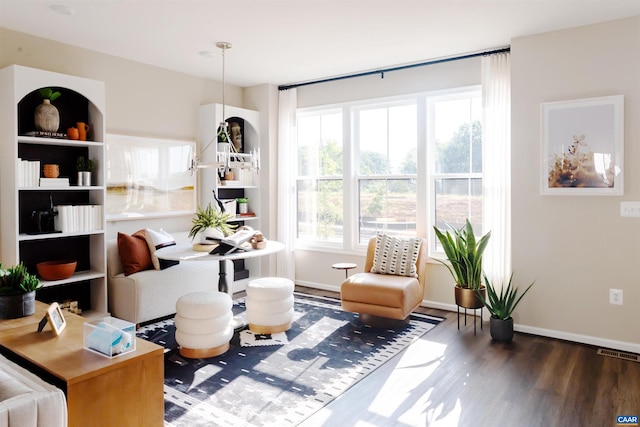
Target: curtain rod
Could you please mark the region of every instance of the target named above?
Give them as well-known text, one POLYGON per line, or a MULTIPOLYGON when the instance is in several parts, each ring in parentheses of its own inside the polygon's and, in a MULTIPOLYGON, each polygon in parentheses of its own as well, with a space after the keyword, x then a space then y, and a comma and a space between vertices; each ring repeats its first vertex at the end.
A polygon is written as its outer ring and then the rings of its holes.
POLYGON ((384 77, 384 73, 431 65, 478 57, 479 56, 485 56, 499 53, 510 52, 510 47, 506 47, 497 49, 451 57, 433 60, 412 64, 358 73, 340 76, 318 80, 294 84, 277 86, 279 91, 310 85, 366 76, 380 74, 382 79, 384 77))

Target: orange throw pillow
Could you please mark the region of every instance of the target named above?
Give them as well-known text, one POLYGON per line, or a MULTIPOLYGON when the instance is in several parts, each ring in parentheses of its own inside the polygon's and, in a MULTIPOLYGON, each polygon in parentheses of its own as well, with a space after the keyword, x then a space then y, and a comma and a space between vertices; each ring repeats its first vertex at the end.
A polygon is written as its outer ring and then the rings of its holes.
POLYGON ((118 232, 117 241, 118 251, 122 266, 125 276, 133 274, 137 272, 153 268, 151 257, 145 236, 145 230, 139 230, 131 236, 118 232))

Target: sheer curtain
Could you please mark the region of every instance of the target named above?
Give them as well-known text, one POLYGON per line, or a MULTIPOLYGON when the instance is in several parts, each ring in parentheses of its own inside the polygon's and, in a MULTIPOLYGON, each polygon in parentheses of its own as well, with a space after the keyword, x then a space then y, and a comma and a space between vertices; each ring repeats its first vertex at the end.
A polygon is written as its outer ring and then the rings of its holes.
POLYGON ((508 281, 511 271, 511 145, 510 61, 510 52, 489 55, 482 58, 483 142, 483 183, 484 219, 483 230, 491 232, 491 237, 484 256, 484 271, 488 278, 498 284, 508 281))
POLYGON ((277 275, 295 281, 294 238, 294 232, 296 220, 295 191, 295 183, 291 166, 295 164, 296 133, 296 120, 297 92, 295 88, 279 91, 278 163, 278 178, 277 231, 278 241, 284 243, 285 249, 277 254, 277 275))

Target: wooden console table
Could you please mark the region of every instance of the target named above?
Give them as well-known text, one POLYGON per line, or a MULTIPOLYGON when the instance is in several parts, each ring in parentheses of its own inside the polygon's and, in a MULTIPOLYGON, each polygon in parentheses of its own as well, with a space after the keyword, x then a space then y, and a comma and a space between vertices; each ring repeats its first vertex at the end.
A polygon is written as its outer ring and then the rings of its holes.
POLYGON ((163 390, 164 365, 163 348, 147 341, 136 338, 136 350, 113 358, 104 357, 83 348, 83 324, 87 319, 65 311, 67 326, 60 336, 56 337, 48 324, 41 333, 37 333, 37 325, 48 305, 37 301, 36 314, 27 318, 0 321, 0 346, 6 357, 43 375, 44 379, 65 390, 67 401, 69 427, 100 426, 162 426, 164 422, 164 401, 163 390))

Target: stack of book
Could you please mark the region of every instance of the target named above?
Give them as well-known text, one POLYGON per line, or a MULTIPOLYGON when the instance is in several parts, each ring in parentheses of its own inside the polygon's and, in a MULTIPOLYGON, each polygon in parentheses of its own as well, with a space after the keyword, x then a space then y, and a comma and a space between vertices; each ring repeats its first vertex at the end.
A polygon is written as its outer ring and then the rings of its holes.
POLYGON ((69 178, 40 178, 40 186, 43 187, 69 187, 69 178))
POLYGON ((18 182, 18 187, 36 187, 39 185, 40 169, 40 161, 33 161, 23 160, 18 157, 18 169, 19 173, 18 182))
POLYGON ((101 230, 103 221, 101 205, 58 205, 56 207, 58 214, 55 218, 55 229, 64 233, 81 232, 101 230))

